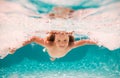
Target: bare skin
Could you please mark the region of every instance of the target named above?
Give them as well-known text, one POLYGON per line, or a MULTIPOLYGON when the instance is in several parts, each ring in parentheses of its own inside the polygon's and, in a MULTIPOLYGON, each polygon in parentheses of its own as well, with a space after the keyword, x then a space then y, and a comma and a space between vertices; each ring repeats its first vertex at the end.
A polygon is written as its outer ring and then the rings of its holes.
POLYGON ((57 58, 60 58, 65 56, 68 52, 74 48, 87 44, 96 44, 96 42, 89 40, 88 39, 84 40, 75 41, 71 44, 73 45, 69 45, 69 39, 68 35, 70 35, 65 33, 67 32, 62 32, 64 33, 59 33, 55 35, 55 41, 53 42, 47 41, 46 39, 40 38, 36 36, 32 37, 30 40, 26 41, 25 41, 23 45, 30 44, 28 43, 34 42, 38 43, 40 45, 44 46, 47 50, 47 51, 51 58, 49 59, 52 61, 53 61, 57 58))

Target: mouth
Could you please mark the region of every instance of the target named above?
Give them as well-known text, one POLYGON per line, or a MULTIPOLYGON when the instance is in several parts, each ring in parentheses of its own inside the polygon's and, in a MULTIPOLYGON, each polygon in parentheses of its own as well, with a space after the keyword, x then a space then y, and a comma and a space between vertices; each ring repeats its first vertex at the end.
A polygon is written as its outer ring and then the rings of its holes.
POLYGON ((64 48, 66 46, 60 46, 58 47, 64 48))

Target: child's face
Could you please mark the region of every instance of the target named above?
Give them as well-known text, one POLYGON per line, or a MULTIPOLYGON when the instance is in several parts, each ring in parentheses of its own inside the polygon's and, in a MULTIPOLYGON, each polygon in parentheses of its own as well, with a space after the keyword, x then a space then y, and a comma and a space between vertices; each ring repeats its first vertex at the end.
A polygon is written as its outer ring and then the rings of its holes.
POLYGON ((56 34, 55 37, 55 43, 58 48, 67 48, 69 44, 69 38, 67 34, 56 34))

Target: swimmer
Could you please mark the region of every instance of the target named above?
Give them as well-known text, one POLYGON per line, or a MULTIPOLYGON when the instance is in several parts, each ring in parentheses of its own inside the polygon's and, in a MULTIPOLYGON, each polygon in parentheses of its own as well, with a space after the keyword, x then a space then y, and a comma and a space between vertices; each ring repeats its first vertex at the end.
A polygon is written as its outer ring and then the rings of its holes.
POLYGON ((52 31, 50 32, 49 32, 47 37, 46 38, 42 38, 35 36, 34 36, 29 40, 24 42, 23 45, 30 44, 28 43, 34 42, 40 45, 41 45, 46 48, 48 53, 50 57, 50 60, 53 61, 57 58, 60 58, 65 56, 65 54, 66 56, 68 52, 74 48, 84 45, 89 44, 95 44, 97 43, 88 39, 83 40, 75 41, 73 35, 72 34, 73 32, 58 31, 52 31))

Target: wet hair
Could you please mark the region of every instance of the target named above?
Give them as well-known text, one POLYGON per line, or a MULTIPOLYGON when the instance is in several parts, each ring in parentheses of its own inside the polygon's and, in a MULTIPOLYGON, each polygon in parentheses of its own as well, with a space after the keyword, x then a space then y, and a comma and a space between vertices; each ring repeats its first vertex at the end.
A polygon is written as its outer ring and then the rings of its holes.
MULTIPOLYGON (((47 38, 47 41, 54 42, 55 40, 55 34, 54 33, 50 34, 47 38)), ((69 37, 69 45, 70 45, 75 41, 73 36, 72 35, 68 35, 69 37)))

